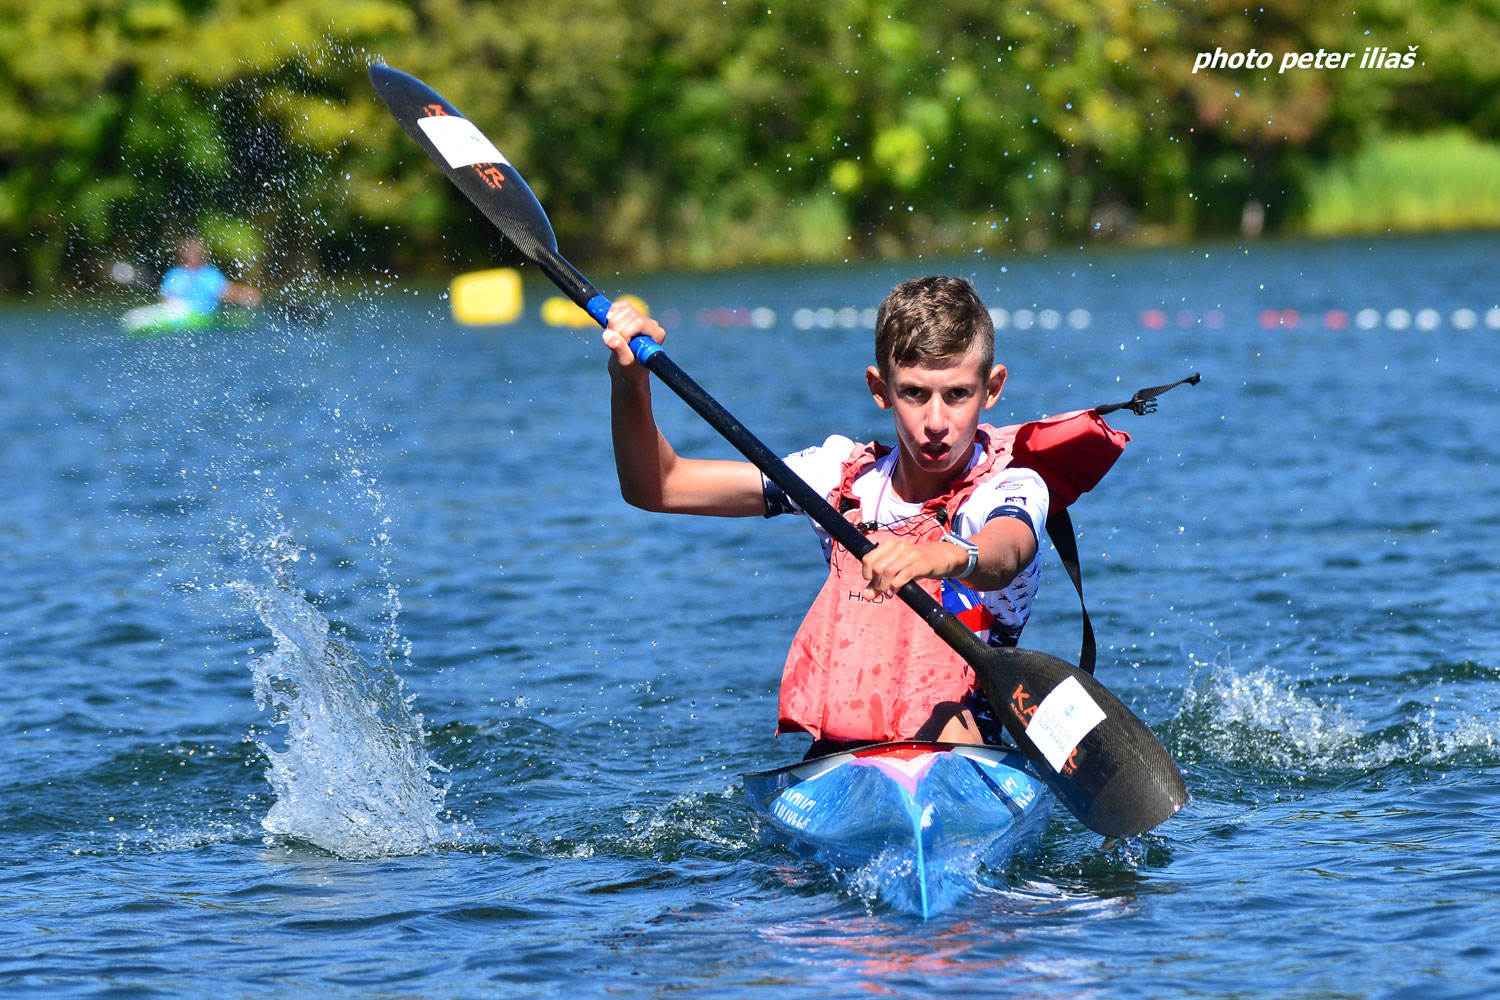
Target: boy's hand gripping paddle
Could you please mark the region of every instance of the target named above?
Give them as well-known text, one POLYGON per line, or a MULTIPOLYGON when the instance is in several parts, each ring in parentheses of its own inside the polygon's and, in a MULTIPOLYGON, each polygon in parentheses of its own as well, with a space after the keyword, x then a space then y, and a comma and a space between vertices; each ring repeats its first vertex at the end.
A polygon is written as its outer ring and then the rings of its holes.
MULTIPOLYGON (((973 667, 1003 725, 1055 793, 1088 828, 1108 837, 1129 837, 1148 831, 1174 814, 1189 798, 1177 765, 1149 728, 1095 678, 1059 658, 1029 650, 988 646, 912 581, 899 589, 899 596, 973 667)), ((604 327, 611 302, 559 253, 549 220, 521 175, 473 124, 421 80, 383 65, 371 65, 369 73, 376 90, 398 122, 483 214, 569 297, 604 327)), ((629 344, 637 358, 858 559, 876 547, 683 371, 648 336, 638 334, 629 344)))

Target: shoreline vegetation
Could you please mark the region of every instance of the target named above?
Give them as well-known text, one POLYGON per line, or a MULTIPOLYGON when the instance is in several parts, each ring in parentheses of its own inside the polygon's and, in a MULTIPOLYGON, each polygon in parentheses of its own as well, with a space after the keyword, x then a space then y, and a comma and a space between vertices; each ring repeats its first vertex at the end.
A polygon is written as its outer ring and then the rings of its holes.
POLYGON ((831 263, 1097 244, 1154 246, 1203 239, 1298 235, 1322 237, 1500 227, 1500 9, 1427 0, 1346 11, 1292 0, 1269 0, 1253 9, 1176 0, 1126 9, 1067 3, 998 7, 988 0, 948 0, 918 17, 888 0, 815 0, 785 8, 732 0, 710 9, 681 0, 579 0, 564 18, 540 0, 475 5, 454 0, 268 0, 252 5, 206 0, 62 0, 46 4, 0 3, 0 295, 78 293, 112 288, 121 261, 144 278, 164 269, 178 233, 198 231, 226 271, 267 288, 370 272, 431 280, 502 258, 498 237, 403 137, 367 86, 364 67, 381 60, 428 79, 498 142, 547 204, 561 243, 583 264, 640 271, 831 263), (1286 53, 1357 52, 1375 45, 1412 58, 1405 68, 1303 68, 1286 53), (1275 52, 1270 68, 1197 68, 1200 53, 1275 52))

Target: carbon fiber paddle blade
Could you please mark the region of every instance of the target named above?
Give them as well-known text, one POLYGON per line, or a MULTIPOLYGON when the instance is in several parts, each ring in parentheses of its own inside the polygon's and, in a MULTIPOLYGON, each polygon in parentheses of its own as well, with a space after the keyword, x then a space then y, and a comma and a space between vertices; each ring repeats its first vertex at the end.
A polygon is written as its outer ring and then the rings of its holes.
POLYGON ((1054 656, 1020 648, 991 648, 990 654, 974 665, 991 704, 1004 717, 1006 728, 1036 765, 1039 774, 1086 827, 1107 837, 1124 838, 1147 832, 1174 815, 1190 799, 1183 776, 1159 739, 1111 692, 1091 675, 1054 656))
POLYGON ((526 256, 534 260, 557 252, 556 240, 551 225, 535 196, 519 172, 481 131, 440 95, 416 77, 377 63, 369 68, 369 76, 376 91, 401 126, 471 202, 526 256))

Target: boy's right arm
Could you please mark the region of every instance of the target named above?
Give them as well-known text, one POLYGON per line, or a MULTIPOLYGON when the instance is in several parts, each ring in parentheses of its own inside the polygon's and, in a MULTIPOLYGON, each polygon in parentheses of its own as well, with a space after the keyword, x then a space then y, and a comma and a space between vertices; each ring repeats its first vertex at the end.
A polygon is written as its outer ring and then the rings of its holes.
POLYGON ((618 301, 611 307, 603 339, 613 353, 609 366, 612 381, 611 420, 615 459, 622 497, 634 506, 653 511, 724 516, 757 516, 766 513, 761 473, 749 462, 688 459, 678 456, 657 427, 652 408, 649 373, 635 358, 627 343, 634 336, 643 332, 660 343, 665 335, 661 327, 626 302, 618 301))
POLYGON ((221 295, 222 300, 235 304, 253 308, 258 307, 261 301, 261 297, 257 289, 252 286, 234 282, 229 282, 221 295))

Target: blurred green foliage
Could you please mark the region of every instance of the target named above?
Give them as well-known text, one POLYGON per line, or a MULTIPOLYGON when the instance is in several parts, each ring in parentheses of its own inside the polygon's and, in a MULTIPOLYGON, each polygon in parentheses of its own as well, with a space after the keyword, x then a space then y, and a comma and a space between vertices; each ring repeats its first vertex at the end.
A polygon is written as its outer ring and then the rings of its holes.
POLYGON ((1351 157, 1337 161, 1314 175, 1309 182, 1309 207, 1297 228, 1312 235, 1338 235, 1358 228, 1392 231, 1483 228, 1500 228, 1500 145, 1479 143, 1466 132, 1452 131, 1409 137, 1390 137, 1369 143, 1351 157))
MULTIPOLYGON (((176 234, 195 228, 229 269, 269 284, 353 268, 437 273, 493 259, 499 241, 384 112, 364 74, 377 59, 422 76, 497 140, 543 199, 570 257, 642 267, 702 267, 1039 246, 1094 236, 1155 240, 1237 231, 1247 201, 1262 204, 1270 228, 1325 232, 1396 225, 1465 224, 1462 194, 1438 192, 1440 219, 1423 219, 1425 174, 1403 174, 1413 157, 1369 157, 1398 138, 1441 133, 1467 145, 1462 164, 1495 173, 1489 142, 1500 138, 1500 0, 1372 0, 1355 10, 1304 0, 1166 0, 1114 6, 1081 0, 946 0, 920 8, 891 0, 727 0, 711 5, 683 0, 412 0, 0 0, 0 289, 17 290, 95 283, 116 258, 161 270, 176 234), (1417 55, 1412 69, 1278 70, 1282 52, 1359 51, 1374 44, 1417 55), (1197 53, 1274 52, 1270 69, 1192 71, 1197 53), (1394 188, 1403 192, 1401 213, 1366 211, 1359 199, 1394 188)), ((1466 166, 1449 171, 1448 188, 1463 188, 1466 166)))

